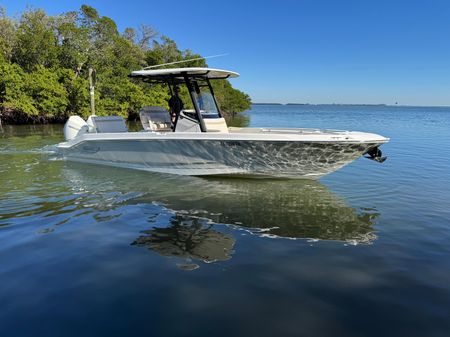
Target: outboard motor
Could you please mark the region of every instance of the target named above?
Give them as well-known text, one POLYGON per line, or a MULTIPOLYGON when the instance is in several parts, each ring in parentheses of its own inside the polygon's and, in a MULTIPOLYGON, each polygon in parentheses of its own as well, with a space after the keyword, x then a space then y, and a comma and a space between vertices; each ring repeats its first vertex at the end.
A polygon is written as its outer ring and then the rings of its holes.
POLYGON ((378 146, 377 146, 370 148, 365 154, 369 155, 364 157, 375 161, 382 163, 388 158, 382 156, 382 153, 378 146))
POLYGON ((77 116, 71 116, 67 121, 65 124, 64 129, 64 136, 66 140, 67 141, 75 138, 81 135, 81 134, 88 133, 89 129, 88 125, 81 117, 77 116))

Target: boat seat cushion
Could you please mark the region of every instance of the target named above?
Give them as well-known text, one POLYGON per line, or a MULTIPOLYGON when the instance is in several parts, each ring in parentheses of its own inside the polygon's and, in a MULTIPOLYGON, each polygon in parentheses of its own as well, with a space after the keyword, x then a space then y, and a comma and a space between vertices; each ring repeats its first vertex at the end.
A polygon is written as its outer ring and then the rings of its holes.
POLYGON ((228 133, 229 131, 225 120, 222 116, 221 118, 205 118, 203 119, 208 132, 213 132, 228 133))
POLYGON ((161 107, 153 106, 146 106, 141 109, 140 113, 140 117, 143 128, 148 131, 164 131, 171 130, 172 123, 169 112, 165 109, 161 107))
POLYGON ((88 125, 98 133, 111 133, 128 132, 127 125, 126 127, 125 121, 122 117, 118 116, 90 116, 87 122, 88 125))

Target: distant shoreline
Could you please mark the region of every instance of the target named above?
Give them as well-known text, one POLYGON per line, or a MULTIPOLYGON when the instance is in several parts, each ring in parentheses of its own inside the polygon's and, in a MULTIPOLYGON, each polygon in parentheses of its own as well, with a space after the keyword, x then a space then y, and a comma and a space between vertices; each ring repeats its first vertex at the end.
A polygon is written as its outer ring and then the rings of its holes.
MULTIPOLYGON (((340 104, 341 103, 325 103, 321 104, 301 103, 252 103, 252 105, 286 105, 291 106, 291 105, 295 106, 299 105, 300 106, 311 105, 315 106, 316 105, 321 105, 340 106, 389 106, 386 104, 357 104, 347 103, 349 104, 344 103, 340 104)), ((398 105, 390 105, 393 106, 400 106, 398 105)))
POLYGON ((366 107, 409 107, 432 108, 450 108, 450 105, 412 105, 390 104, 366 104, 360 103, 362 104, 352 103, 318 103, 316 104, 312 103, 252 103, 252 105, 266 105, 289 106, 350 106, 359 107, 357 106, 366 107))

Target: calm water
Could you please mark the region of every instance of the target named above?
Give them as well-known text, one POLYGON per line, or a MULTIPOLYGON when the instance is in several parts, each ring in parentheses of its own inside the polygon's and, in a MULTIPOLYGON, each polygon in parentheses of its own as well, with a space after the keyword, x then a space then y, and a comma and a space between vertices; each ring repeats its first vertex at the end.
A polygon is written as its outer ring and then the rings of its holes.
POLYGON ((381 149, 390 158, 382 165, 363 158, 320 181, 257 180, 180 177, 69 163, 56 160, 51 153, 52 145, 62 140, 62 126, 17 127, 3 126, 0 143, 0 336, 340 336, 450 336, 450 108, 294 106, 256 106, 248 113, 251 126, 323 127, 377 132, 393 139, 381 149))

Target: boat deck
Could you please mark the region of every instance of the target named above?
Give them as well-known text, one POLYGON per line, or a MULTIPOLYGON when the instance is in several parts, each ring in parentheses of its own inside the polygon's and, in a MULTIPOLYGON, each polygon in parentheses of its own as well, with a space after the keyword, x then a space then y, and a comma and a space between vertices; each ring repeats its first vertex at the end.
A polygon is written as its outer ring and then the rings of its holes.
POLYGON ((228 127, 229 133, 234 133, 257 134, 289 134, 312 135, 345 135, 350 133, 350 131, 340 130, 323 129, 301 128, 254 128, 242 127, 244 128, 238 127, 228 127))

